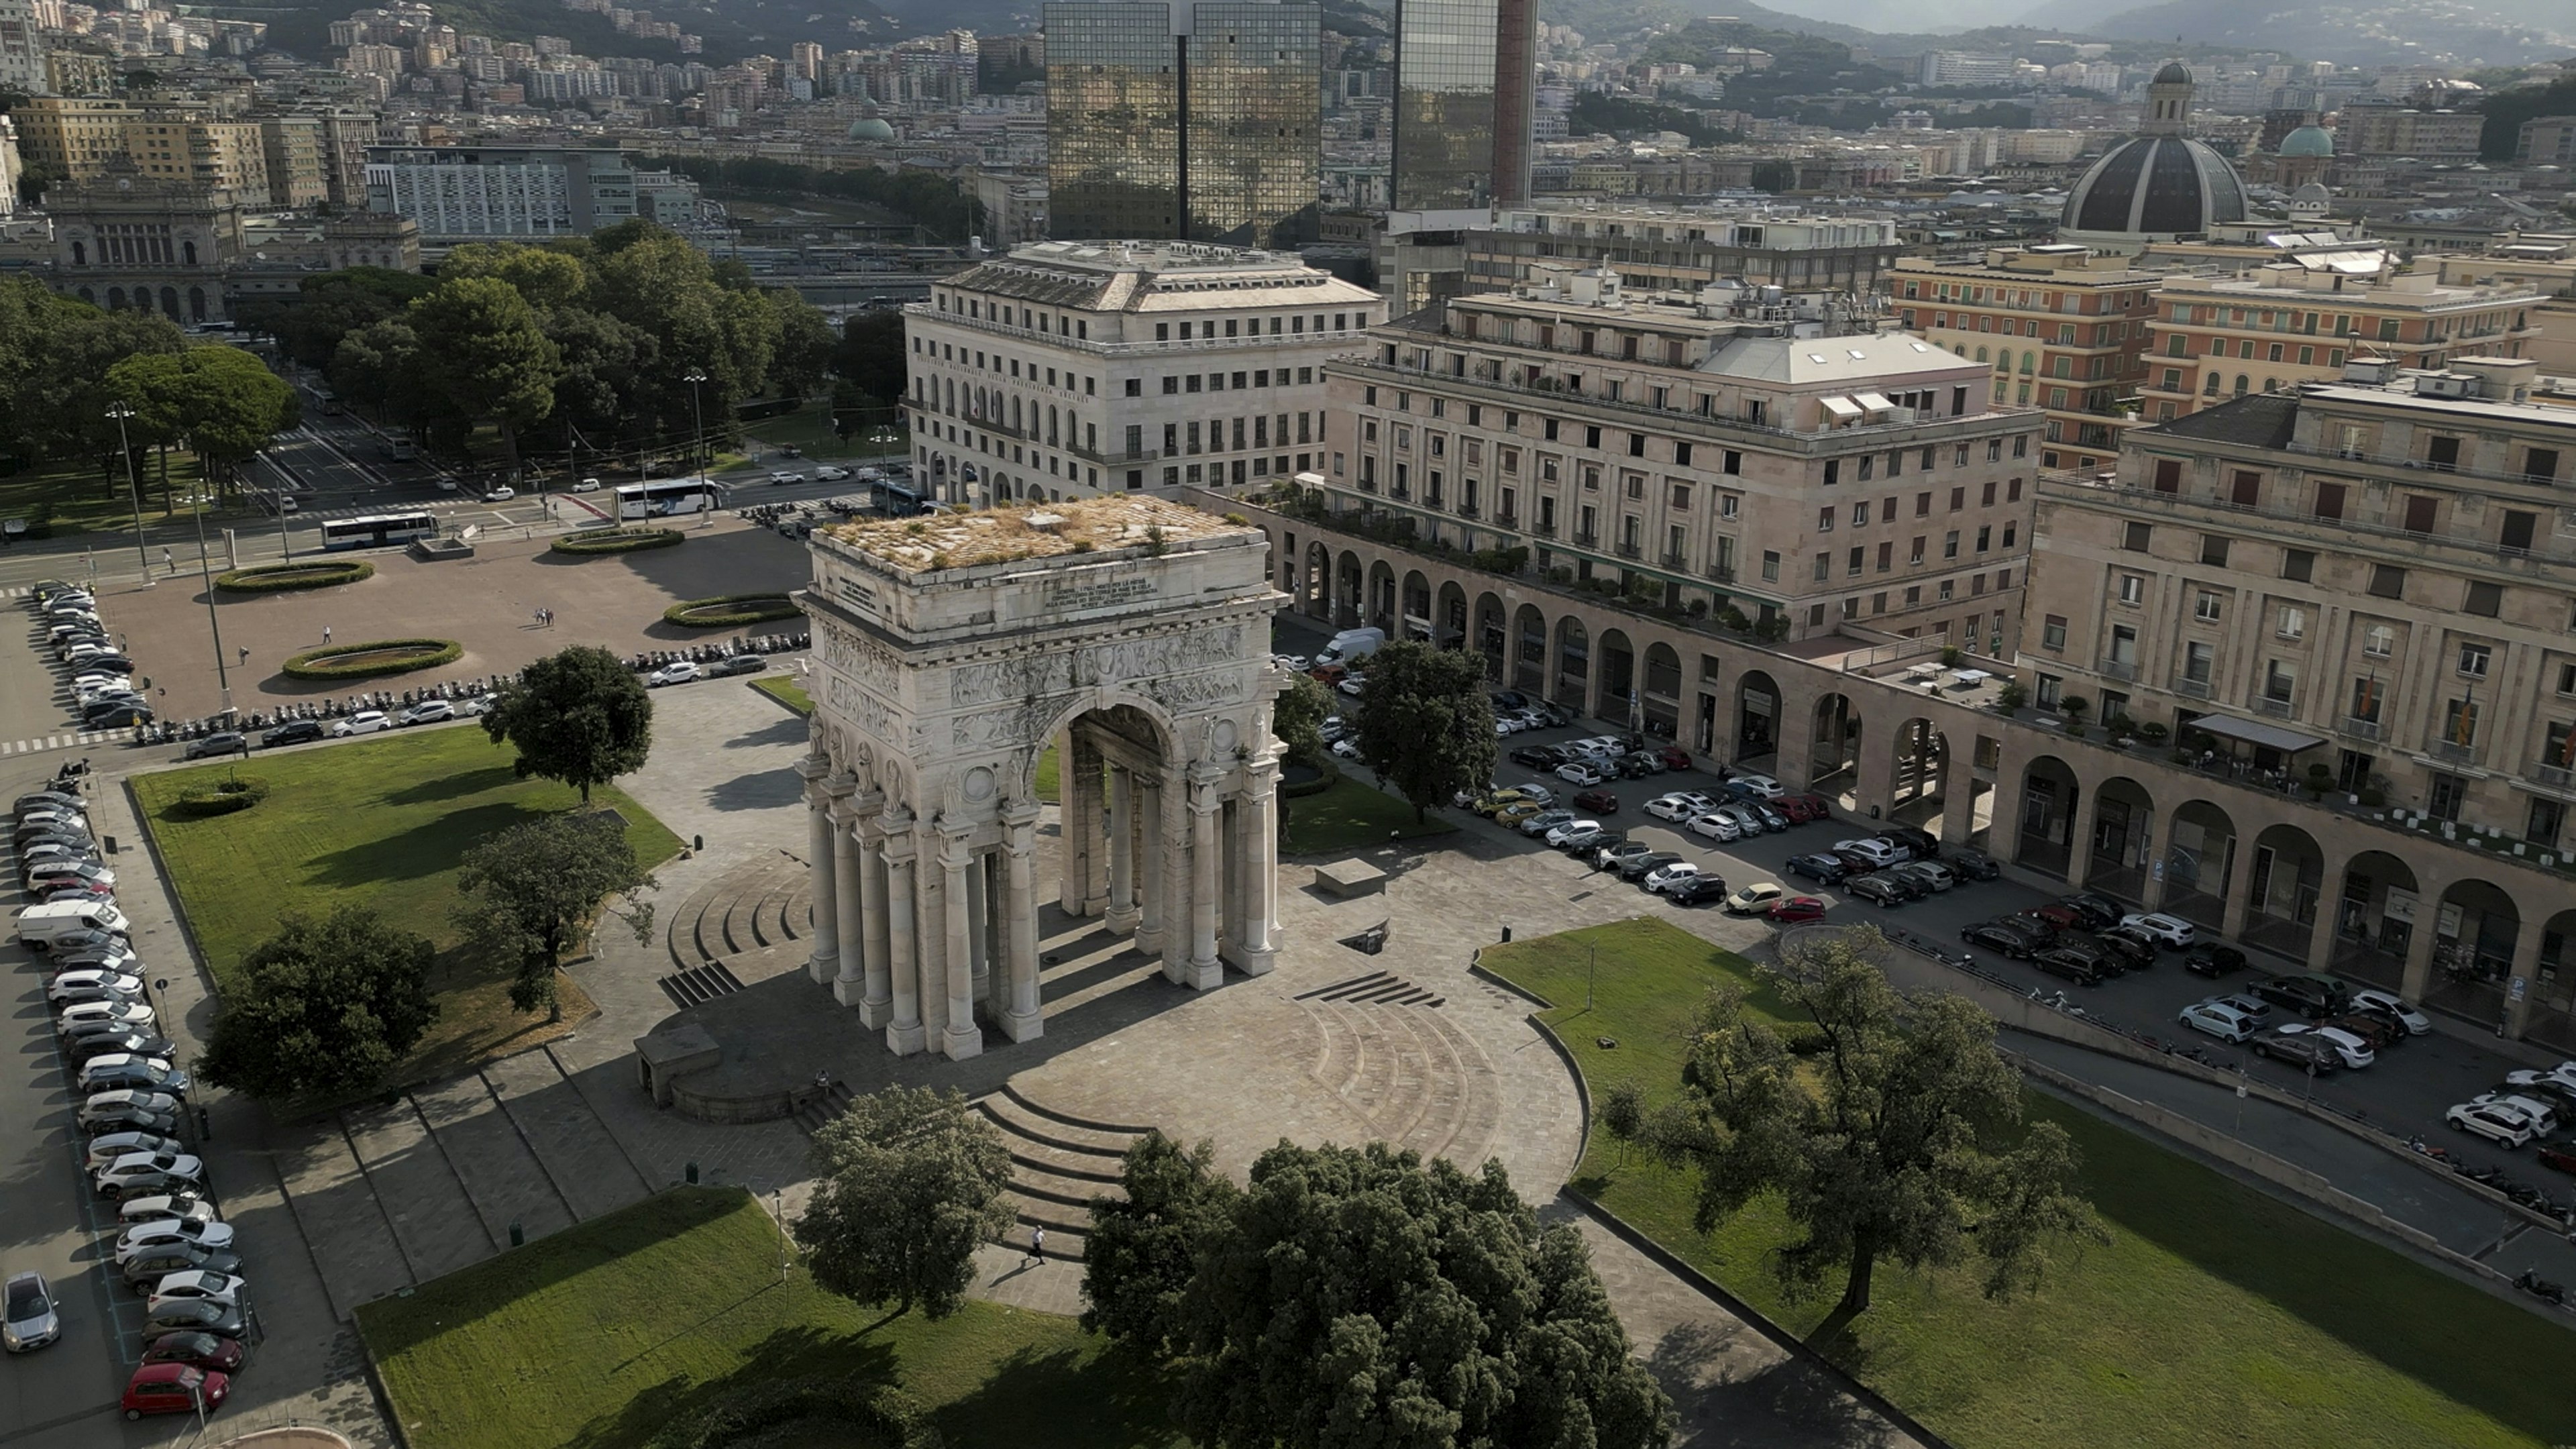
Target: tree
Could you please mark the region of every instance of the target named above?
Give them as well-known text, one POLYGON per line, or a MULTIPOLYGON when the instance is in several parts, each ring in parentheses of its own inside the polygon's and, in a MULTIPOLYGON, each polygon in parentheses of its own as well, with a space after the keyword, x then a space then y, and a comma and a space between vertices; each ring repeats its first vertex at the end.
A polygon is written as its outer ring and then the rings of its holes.
POLYGON ((426 983, 435 948, 427 938, 390 927, 368 908, 344 904, 326 916, 290 915, 282 919, 278 934, 248 951, 222 1001, 209 1041, 197 1064, 206 1080, 265 1099, 304 1094, 346 1095, 375 1088, 439 1014, 426 983))
POLYGON ((518 432, 552 412, 554 386, 563 364, 554 342, 544 334, 539 313, 509 283, 491 275, 450 280, 411 304, 407 313, 419 343, 419 381, 465 417, 496 421, 511 459, 516 460, 518 432))
POLYGON ((1424 642, 1405 640, 1385 644, 1368 659, 1356 727, 1361 749, 1372 767, 1414 806, 1419 821, 1433 802, 1445 802, 1461 790, 1482 790, 1492 777, 1497 758, 1495 725, 1480 658, 1461 651, 1439 650, 1424 642))
POLYGON ((973 1279, 975 1249, 1006 1231, 1015 1214, 1002 1195, 1010 1174, 1010 1155, 995 1127, 970 1110, 966 1097, 953 1089, 891 1087, 856 1098, 848 1110, 817 1133, 813 1153, 824 1179, 793 1230, 817 1285, 865 1305, 895 1302, 897 1316, 919 1306, 933 1320, 957 1312, 973 1279))
POLYGON ((1656 1112, 1646 1134, 1664 1160, 1699 1171, 1695 1225, 1705 1233, 1764 1194, 1777 1193, 1804 1236, 1776 1251, 1773 1267, 1789 1291, 1812 1294, 1838 1269, 1846 1279, 1836 1323, 1868 1309, 1874 1265, 1884 1256, 1912 1268, 1954 1264, 1974 1251, 1984 1259, 1986 1294, 2036 1288, 2052 1242, 2065 1237, 2103 1237, 2088 1205, 2073 1188, 2079 1162, 2070 1138, 2056 1123, 2023 1121, 2021 1076, 1993 1047, 1995 1021, 1967 999, 1947 993, 1899 993, 1873 961, 1884 943, 1875 931, 1858 928, 1789 952, 1763 974, 1792 1010, 1821 1033, 1821 1046, 1801 1067, 1779 1028, 1748 1012, 1740 990, 1712 993, 1684 1062, 1685 1099, 1656 1112))
POLYGON ((550 1022, 562 1018, 555 980, 564 956, 590 933, 603 913, 622 919, 641 944, 649 942, 654 908, 636 896, 657 884, 638 862, 621 821, 615 815, 580 812, 544 816, 488 836, 465 853, 456 885, 465 898, 453 915, 471 954, 489 960, 516 962, 517 975, 509 992, 514 1008, 524 1013, 547 1008, 550 1022))
POLYGON ((1273 734, 1287 746, 1288 759, 1301 764, 1320 765, 1326 752, 1320 726, 1332 711, 1332 697, 1321 683, 1305 673, 1292 673, 1273 705, 1273 734))
POLYGON ((509 742, 519 751, 514 766, 518 776, 549 779, 577 787, 586 806, 593 788, 642 766, 650 749, 653 704, 644 684, 614 655, 596 646, 574 646, 528 665, 516 680, 502 684, 481 721, 494 743, 509 742))
POLYGON ((111 392, 134 403, 140 423, 158 439, 184 440, 206 466, 210 476, 226 481, 277 434, 301 422, 297 393, 249 352, 225 346, 200 346, 173 353, 137 353, 109 367, 106 378, 111 392))
POLYGON ((1182 1308, 1195 1271, 1197 1246, 1212 1239, 1230 1218, 1241 1195, 1231 1182, 1213 1170, 1213 1144, 1203 1141, 1190 1150, 1152 1130, 1128 1149, 1121 1162, 1122 1199, 1098 1198, 1091 1205, 1093 1226, 1084 1248, 1086 1308, 1080 1326, 1159 1359, 1173 1354, 1184 1323, 1182 1308))
POLYGON ((1665 1444, 1673 1422, 1669 1401, 1631 1351, 1575 1229, 1565 1222, 1543 1227, 1494 1161, 1472 1178, 1450 1163, 1373 1143, 1363 1149, 1282 1143, 1255 1161, 1248 1188, 1198 1247, 1193 1275, 1178 1307, 1185 1343, 1176 1416, 1196 1443, 1233 1449, 1314 1446, 1584 1445, 1615 1449, 1665 1444))
POLYGON ((839 338, 830 351, 830 370, 872 399, 902 398, 908 387, 903 313, 890 308, 855 313, 843 322, 839 338))

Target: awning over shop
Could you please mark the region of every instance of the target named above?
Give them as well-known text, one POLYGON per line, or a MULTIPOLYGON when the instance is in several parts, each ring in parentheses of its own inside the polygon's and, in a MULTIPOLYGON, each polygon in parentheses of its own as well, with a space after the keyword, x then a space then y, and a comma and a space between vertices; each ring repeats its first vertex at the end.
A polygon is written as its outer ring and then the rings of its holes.
POLYGON ((2215 715, 2203 715, 2192 718, 2188 728, 2200 730, 2213 736, 2292 754, 2325 744, 2325 738, 2270 724, 2215 715))

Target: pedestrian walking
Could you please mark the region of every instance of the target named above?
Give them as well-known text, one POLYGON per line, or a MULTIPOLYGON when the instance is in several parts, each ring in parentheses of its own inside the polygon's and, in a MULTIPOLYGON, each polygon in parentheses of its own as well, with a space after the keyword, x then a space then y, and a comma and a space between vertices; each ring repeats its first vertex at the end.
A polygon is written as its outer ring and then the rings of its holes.
POLYGON ((322 630, 322 638, 326 646, 330 644, 332 640, 332 630, 330 626, 325 625, 322 630))
POLYGON ((1044 1263, 1044 1251, 1045 1233, 1043 1227, 1033 1227, 1028 1257, 1025 1261, 1029 1263, 1044 1263))
POLYGON ((163 553, 165 569, 175 575, 176 570, 175 563, 171 550, 165 546, 163 553))

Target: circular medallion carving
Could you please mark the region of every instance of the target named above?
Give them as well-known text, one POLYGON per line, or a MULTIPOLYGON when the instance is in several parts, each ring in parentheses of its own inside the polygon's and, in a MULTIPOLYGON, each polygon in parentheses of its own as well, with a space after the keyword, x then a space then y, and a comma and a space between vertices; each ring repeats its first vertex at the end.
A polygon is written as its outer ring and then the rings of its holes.
POLYGON ((1229 751, 1236 747, 1238 736, 1237 727, 1232 720, 1219 720, 1215 725, 1212 737, 1213 746, 1220 751, 1229 751))
POLYGON ((964 794, 967 800, 981 802, 992 797, 995 787, 995 773, 988 767, 979 766, 967 771, 963 783, 964 794))

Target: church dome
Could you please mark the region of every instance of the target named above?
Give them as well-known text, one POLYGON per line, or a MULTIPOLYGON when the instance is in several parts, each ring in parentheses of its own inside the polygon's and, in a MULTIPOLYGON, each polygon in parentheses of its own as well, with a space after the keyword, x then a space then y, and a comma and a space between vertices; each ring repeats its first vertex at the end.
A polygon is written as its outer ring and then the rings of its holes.
POLYGON ((895 131, 887 121, 877 118, 865 118, 851 123, 846 131, 850 140, 871 141, 885 141, 895 139, 895 131))
POLYGON ((2330 158, 2335 154, 2333 136, 2322 127, 2312 124, 2298 127, 2287 134, 2280 144, 2277 154, 2285 158, 2330 158))
POLYGON ((2193 79, 2187 67, 2177 60, 2169 62, 2157 72, 2153 79, 2153 84, 2191 84, 2193 79))
POLYGON ((2247 211, 2241 181, 2231 164, 2207 145, 2179 135, 2140 136, 2121 144, 2087 170, 2069 194, 2060 225, 2071 231, 2114 234, 2173 236, 2205 232, 2211 225, 2244 220, 2247 211))

